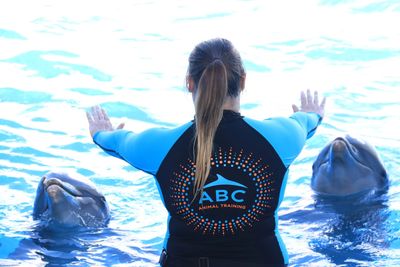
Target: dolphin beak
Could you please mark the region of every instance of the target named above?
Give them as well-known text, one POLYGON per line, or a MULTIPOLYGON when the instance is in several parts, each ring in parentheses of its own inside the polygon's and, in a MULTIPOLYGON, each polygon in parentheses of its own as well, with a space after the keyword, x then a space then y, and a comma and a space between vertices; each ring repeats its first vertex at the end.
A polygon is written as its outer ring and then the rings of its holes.
POLYGON ((59 209, 61 207, 74 206, 78 207, 79 205, 77 198, 83 194, 79 191, 73 186, 56 178, 45 178, 43 181, 43 185, 44 189, 47 193, 47 207, 51 210, 55 209, 55 208, 59 209))
POLYGON ((46 193, 47 206, 49 210, 53 217, 58 218, 59 221, 63 221, 65 210, 75 209, 79 209, 79 202, 77 199, 81 193, 75 189, 75 188, 67 183, 64 183, 59 180, 55 178, 51 178, 49 179, 45 179, 43 183, 46 193))
POLYGON ((80 196, 82 195, 80 191, 78 191, 75 187, 56 178, 46 178, 43 180, 43 184, 45 189, 49 194, 49 189, 51 189, 51 191, 54 191, 54 188, 57 187, 61 188, 69 194, 73 196, 80 196))
POLYGON ((348 145, 346 141, 346 140, 340 137, 337 137, 332 143, 330 150, 330 158, 331 162, 337 160, 345 160, 349 158, 351 151, 350 153, 348 145))
POLYGON ((332 141, 330 149, 330 154, 329 161, 331 165, 331 167, 336 164, 351 166, 352 164, 362 165, 367 168, 370 169, 361 162, 353 148, 352 144, 350 143, 345 139, 341 137, 339 137, 332 141))
POLYGON ((335 139, 332 145, 332 148, 334 152, 341 152, 348 148, 347 147, 346 141, 340 138, 341 139, 335 139))

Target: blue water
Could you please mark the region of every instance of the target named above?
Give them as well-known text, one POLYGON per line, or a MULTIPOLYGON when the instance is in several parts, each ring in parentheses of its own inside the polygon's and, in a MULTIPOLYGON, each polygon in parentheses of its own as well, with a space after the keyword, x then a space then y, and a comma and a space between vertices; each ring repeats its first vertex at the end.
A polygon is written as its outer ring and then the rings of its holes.
POLYGON ((279 211, 280 219, 279 229, 289 252, 291 266, 400 266, 400 132, 399 127, 400 115, 400 47, 400 2, 388 0, 254 1, 250 0, 198 1, 125 0, 113 1, 9 1, 0 10, 0 266, 156 266, 166 228, 166 214, 159 197, 153 178, 102 152, 94 145, 89 137, 84 110, 92 105, 101 104, 108 110, 115 123, 125 122, 128 130, 140 131, 155 126, 172 127, 194 118, 191 97, 183 88, 188 54, 199 41, 219 36, 230 39, 242 54, 247 71, 247 86, 242 98, 242 114, 258 119, 290 115, 291 103, 297 103, 299 91, 309 88, 319 90, 328 97, 325 120, 291 168, 284 200, 279 211), (387 169, 391 183, 388 192, 372 203, 348 206, 345 211, 317 201, 309 187, 312 163, 321 148, 334 137, 346 133, 366 139, 375 145, 387 169), (39 227, 31 216, 36 187, 42 175, 51 169, 88 176, 105 195, 111 208, 112 218, 108 227, 103 229, 83 229, 77 232, 53 232, 39 227))

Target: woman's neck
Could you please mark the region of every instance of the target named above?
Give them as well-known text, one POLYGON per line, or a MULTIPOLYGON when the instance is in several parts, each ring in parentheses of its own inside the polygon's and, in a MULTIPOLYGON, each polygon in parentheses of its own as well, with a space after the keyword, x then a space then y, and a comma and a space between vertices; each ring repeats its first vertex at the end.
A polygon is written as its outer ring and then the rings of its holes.
POLYGON ((231 110, 237 112, 241 111, 240 110, 240 96, 235 97, 231 97, 229 96, 225 99, 223 107, 224 110, 231 110))

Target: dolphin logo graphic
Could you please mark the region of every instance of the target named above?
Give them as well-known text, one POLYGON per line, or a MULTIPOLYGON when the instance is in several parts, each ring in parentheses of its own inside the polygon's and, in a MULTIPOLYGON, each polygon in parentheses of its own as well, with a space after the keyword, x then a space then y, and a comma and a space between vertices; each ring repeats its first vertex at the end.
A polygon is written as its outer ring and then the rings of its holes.
POLYGON ((247 188, 247 187, 237 182, 233 181, 230 180, 226 178, 221 175, 217 174, 217 180, 208 184, 204 186, 204 189, 211 188, 209 187, 222 186, 227 186, 225 185, 234 186, 239 186, 237 187, 247 188))
POLYGON ((245 200, 239 196, 246 194, 246 191, 242 189, 239 189, 232 191, 232 189, 228 190, 225 186, 232 186, 239 187, 247 189, 246 186, 234 181, 230 180, 226 178, 221 175, 217 174, 217 180, 208 184, 204 186, 204 189, 208 189, 212 187, 220 186, 224 186, 226 188, 222 189, 204 191, 200 198, 199 203, 201 206, 205 202, 211 203, 233 201, 237 203, 241 203, 245 200))

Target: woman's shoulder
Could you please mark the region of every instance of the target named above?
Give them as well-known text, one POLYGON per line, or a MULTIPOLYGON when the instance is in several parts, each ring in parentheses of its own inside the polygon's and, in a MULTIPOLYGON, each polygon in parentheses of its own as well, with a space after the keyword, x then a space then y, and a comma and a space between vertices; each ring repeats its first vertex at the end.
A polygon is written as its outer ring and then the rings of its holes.
POLYGON ((193 122, 188 122, 183 124, 171 127, 155 127, 149 128, 135 135, 135 139, 139 142, 143 144, 148 144, 152 146, 159 143, 169 143, 169 142, 173 143, 183 135, 193 124, 193 122))
POLYGON ((254 128, 261 131, 266 131, 264 130, 270 131, 274 129, 278 130, 282 130, 289 126, 293 123, 293 120, 289 117, 272 117, 264 119, 256 119, 248 117, 243 117, 244 121, 248 124, 254 128))
POLYGON ((191 121, 185 123, 170 127, 153 127, 145 130, 140 134, 145 135, 158 135, 162 136, 169 135, 181 134, 191 127, 193 125, 193 121, 191 121))

